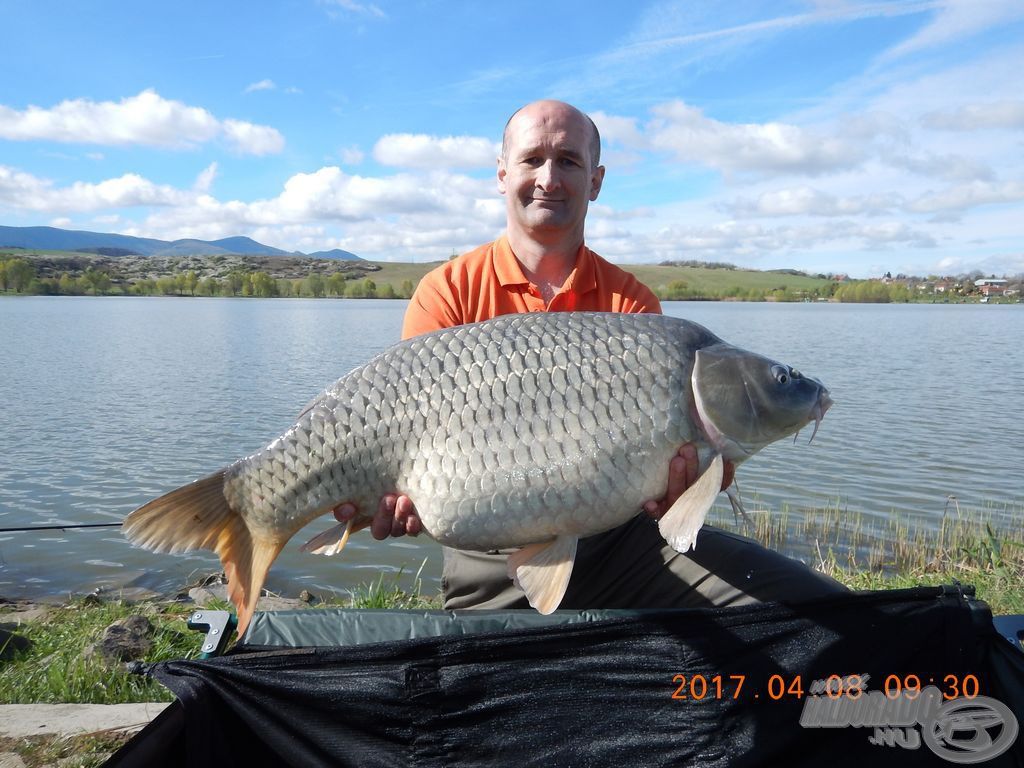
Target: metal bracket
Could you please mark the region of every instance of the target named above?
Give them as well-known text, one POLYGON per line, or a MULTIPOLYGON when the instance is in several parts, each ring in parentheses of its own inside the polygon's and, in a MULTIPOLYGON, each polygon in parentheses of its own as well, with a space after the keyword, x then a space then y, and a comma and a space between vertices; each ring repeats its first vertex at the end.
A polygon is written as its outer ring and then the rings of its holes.
POLYGON ((224 652, 229 639, 237 626, 237 617, 229 611, 213 610, 199 610, 191 614, 187 621, 188 628, 194 630, 205 631, 205 637, 201 648, 200 659, 205 659, 220 655, 224 652))
POLYGON ((1020 650, 1024 651, 1024 615, 1006 615, 994 617, 993 624, 998 633, 1004 637, 1013 645, 1020 650))

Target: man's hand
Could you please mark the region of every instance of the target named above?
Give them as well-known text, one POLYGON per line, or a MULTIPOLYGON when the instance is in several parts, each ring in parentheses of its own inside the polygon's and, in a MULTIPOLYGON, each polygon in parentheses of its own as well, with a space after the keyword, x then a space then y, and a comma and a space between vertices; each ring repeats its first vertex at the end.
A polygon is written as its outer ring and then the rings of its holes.
MULTIPOLYGON (((698 476, 699 466, 696 446, 690 442, 682 446, 670 462, 668 484, 666 495, 662 500, 650 500, 643 505, 645 512, 651 517, 656 520, 663 516, 685 490, 695 482, 698 476)), ((735 465, 727 459, 724 463, 722 490, 726 490, 733 483, 735 472, 735 465)))
MULTIPOLYGON (((372 536, 379 541, 391 536, 397 537, 405 535, 416 536, 422 531, 422 525, 411 499, 404 495, 389 493, 381 497, 377 510, 372 519, 370 527, 372 536)), ((336 507, 333 511, 335 518, 340 522, 346 522, 356 516, 359 511, 355 505, 349 502, 345 502, 336 507)))

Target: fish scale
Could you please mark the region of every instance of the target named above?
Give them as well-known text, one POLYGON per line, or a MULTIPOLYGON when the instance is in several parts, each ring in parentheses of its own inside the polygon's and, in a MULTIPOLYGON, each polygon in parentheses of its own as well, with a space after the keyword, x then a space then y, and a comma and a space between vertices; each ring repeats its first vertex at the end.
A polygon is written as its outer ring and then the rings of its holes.
MULTIPOLYGON (((664 495, 670 461, 682 443, 696 442, 705 468, 716 455, 738 462, 767 443, 821 417, 831 402, 823 386, 788 369, 801 392, 774 392, 777 363, 729 346, 698 324, 659 315, 596 313, 529 313, 443 330, 399 343, 347 374, 310 404, 291 428, 263 449, 208 477, 140 507, 125 520, 125 532, 134 542, 162 552, 208 547, 220 554, 240 616, 247 621, 268 567, 287 540, 306 524, 346 500, 367 511, 328 552, 341 548, 350 531, 364 526, 382 494, 398 491, 412 498, 424 530, 439 543, 459 549, 491 550, 560 541, 554 561, 571 566, 577 538, 609 530, 638 512, 644 501, 664 495), (766 406, 752 411, 751 388, 765 392, 766 406)), ((681 525, 684 532, 665 535, 688 548, 718 488, 708 479, 663 527, 663 533, 681 525)), ((532 573, 532 559, 518 566, 517 577, 532 573)), ((537 548, 538 566, 547 556, 537 548)), ((545 606, 562 598, 544 597, 545 606)))

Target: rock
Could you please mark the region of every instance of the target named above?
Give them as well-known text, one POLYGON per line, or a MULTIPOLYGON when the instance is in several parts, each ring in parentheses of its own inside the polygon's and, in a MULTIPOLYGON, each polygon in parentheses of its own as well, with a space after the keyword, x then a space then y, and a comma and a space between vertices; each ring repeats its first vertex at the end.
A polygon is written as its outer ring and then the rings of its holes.
POLYGON ((0 613, 0 629, 15 630, 24 624, 31 622, 40 621, 46 618, 51 610, 48 606, 26 603, 19 606, 14 610, 0 613))
POLYGON ((114 622, 106 629, 100 641, 84 650, 87 657, 98 654, 104 661, 111 664, 141 659, 151 650, 153 645, 152 636, 155 630, 149 619, 140 615, 134 615, 114 622))
POLYGON ((26 765, 22 759, 17 753, 11 752, 7 752, 3 753, 0 753, 0 768, 26 768, 26 765))
POLYGON ((193 588, 189 590, 188 595, 199 607, 206 607, 215 601, 229 602, 227 591, 227 586, 223 584, 212 584, 193 588))
POLYGON ((0 629, 0 660, 8 660, 14 658, 17 654, 26 650, 32 645, 31 641, 24 637, 15 634, 5 629, 0 629))
POLYGON ((290 598, 285 598, 274 596, 264 596, 259 599, 257 606, 257 611, 280 611, 302 609, 307 609, 311 606, 300 599, 290 598))
MULTIPOLYGON (((257 604, 257 610, 262 611, 292 610, 309 607, 310 602, 316 599, 307 593, 309 600, 301 596, 297 599, 266 595, 260 598, 257 604)), ((207 608, 214 600, 230 604, 226 585, 220 584, 197 587, 189 590, 189 597, 200 607, 207 608)))

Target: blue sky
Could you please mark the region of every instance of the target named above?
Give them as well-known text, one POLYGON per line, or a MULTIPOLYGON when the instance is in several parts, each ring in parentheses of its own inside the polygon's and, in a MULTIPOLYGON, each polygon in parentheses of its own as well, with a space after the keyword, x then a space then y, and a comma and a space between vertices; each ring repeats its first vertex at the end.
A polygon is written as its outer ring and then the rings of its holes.
POLYGON ((592 115, 605 137, 606 184, 587 221, 591 247, 617 263, 699 258, 764 269, 788 267, 863 277, 885 273, 1024 273, 1024 5, 1018 0, 922 0, 782 2, 532 2, 297 0, 275 3, 151 3, 0 0, 5 44, 0 89, 0 224, 45 225, 164 238, 248 236, 277 247, 305 252, 340 247, 374 260, 433 261, 493 239, 503 230, 503 202, 493 182, 497 142, 508 114, 534 98, 569 100, 592 115))

